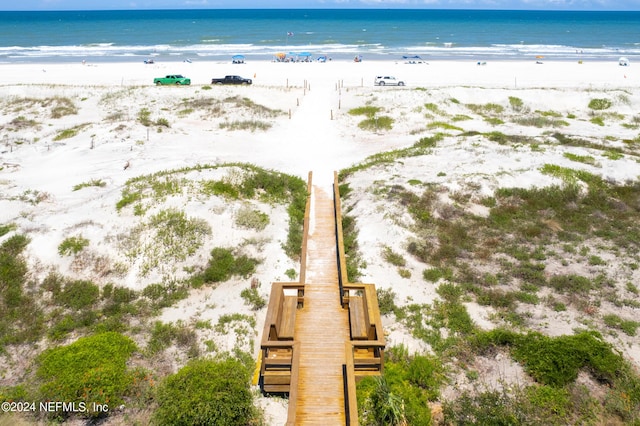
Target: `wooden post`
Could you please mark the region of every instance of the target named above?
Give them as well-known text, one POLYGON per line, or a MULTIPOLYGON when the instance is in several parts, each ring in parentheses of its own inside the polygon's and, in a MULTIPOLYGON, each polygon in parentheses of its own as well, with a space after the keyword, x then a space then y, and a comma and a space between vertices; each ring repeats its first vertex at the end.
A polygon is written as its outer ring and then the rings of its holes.
POLYGON ((292 116, 291 109, 289 109, 289 114, 288 112, 289 118, 290 120, 292 116))
POLYGON ((338 108, 339 109, 341 109, 341 100, 339 97, 338 108))
POLYGON ((297 106, 299 106, 299 98, 297 98, 296 101, 297 106))
POLYGON ((331 110, 331 120, 333 120, 333 110, 331 110))

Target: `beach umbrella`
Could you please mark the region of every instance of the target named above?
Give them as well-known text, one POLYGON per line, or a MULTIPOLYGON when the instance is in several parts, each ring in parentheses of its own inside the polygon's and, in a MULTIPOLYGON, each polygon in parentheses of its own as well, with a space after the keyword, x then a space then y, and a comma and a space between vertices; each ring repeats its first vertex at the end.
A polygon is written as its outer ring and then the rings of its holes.
POLYGON ((279 52, 274 55, 277 59, 281 61, 285 59, 286 58, 286 54, 282 52, 279 52))
POLYGON ((628 58, 624 57, 620 57, 619 60, 619 65, 622 66, 627 66, 629 65, 629 61, 628 58))
POLYGON ((231 57, 233 58, 232 59, 233 63, 243 63, 245 59, 244 55, 235 55, 231 57))
POLYGON ((312 55, 310 52, 300 52, 298 56, 304 57, 308 57, 312 55))

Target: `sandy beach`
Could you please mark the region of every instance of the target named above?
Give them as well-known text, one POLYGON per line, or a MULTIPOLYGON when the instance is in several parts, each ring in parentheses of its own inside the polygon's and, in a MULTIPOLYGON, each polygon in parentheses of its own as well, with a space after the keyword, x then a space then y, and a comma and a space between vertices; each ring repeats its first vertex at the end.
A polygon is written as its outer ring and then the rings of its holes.
MULTIPOLYGON (((212 247, 243 247, 262 261, 253 277, 260 282, 259 294, 268 298, 270 282, 287 280, 287 271, 300 267, 281 250, 287 231, 286 206, 251 201, 251 207, 269 215, 269 223, 262 231, 239 227, 234 219, 246 203, 215 197, 204 199, 185 191, 157 202, 139 216, 131 208, 115 209, 127 182, 132 178, 205 164, 246 163, 304 178, 312 170, 315 184, 328 190, 335 172, 363 162, 373 154, 410 147, 421 138, 446 134, 429 155, 418 155, 364 169, 347 177, 352 191, 346 204, 358 224, 360 249, 364 265, 361 280, 395 292, 397 304, 431 303, 439 298, 435 285, 422 279, 426 265, 406 253, 413 219, 374 190, 380 185, 410 187, 409 181, 432 183, 448 190, 439 200, 453 204, 456 194, 469 193, 468 211, 486 218, 489 208, 473 201, 493 194, 499 188, 536 188, 559 183, 559 178, 540 172, 545 164, 588 171, 611 183, 637 182, 640 175, 640 148, 624 141, 638 141, 640 133, 640 69, 634 64, 623 68, 615 62, 580 62, 579 58, 569 61, 427 61, 412 64, 401 61, 345 61, 282 63, 249 60, 244 65, 225 62, 91 63, 1 64, 0 101, 0 225, 13 224, 16 230, 0 237, 0 242, 19 232, 32 239, 25 252, 32 277, 38 282, 53 270, 73 278, 141 290, 168 277, 185 278, 194 267, 205 264, 212 247), (144 259, 128 256, 121 239, 156 212, 172 207, 206 222, 212 230, 197 251, 185 258, 146 264, 144 259), (394 122, 391 130, 366 131, 357 125, 364 118, 348 111, 368 105, 379 106, 394 122), (519 124, 514 118, 535 115, 540 110, 567 122, 560 129, 519 124), (513 120, 491 121, 473 113, 468 105, 499 104, 513 120), (78 235, 90 241, 81 258, 58 254, 63 239, 78 235), (495 143, 480 136, 492 132, 534 138, 539 146, 495 143), (405 255, 409 278, 399 276, 396 268, 382 258, 385 246, 405 255), (211 78, 234 74, 253 79, 252 86, 210 86, 211 78), (191 78, 191 86, 153 86, 153 78, 178 73, 191 78), (601 97, 612 102, 601 124, 594 122, 590 101, 601 97), (552 139, 554 131, 592 142, 593 146, 566 146, 552 139), (76 112, 52 118, 51 105, 58 99, 68 99, 76 112), (404 87, 375 87, 375 76, 392 75, 406 82, 404 87), (266 122, 266 129, 229 129, 232 121, 266 122), (242 98, 269 109, 269 114, 245 105, 242 98), (509 98, 518 98, 526 108, 516 112, 509 98), (103 185, 90 185, 74 191, 76 185, 100 181, 103 185), (625 155, 611 156, 606 153, 618 147, 625 155), (141 112, 154 123, 146 126, 141 121, 141 112), (222 103, 216 111, 205 99, 222 103), (574 161, 589 156, 591 163, 574 161)), ((157 319, 164 322, 217 321, 221 315, 242 312, 256 316, 255 334, 239 346, 257 355, 259 347, 248 340, 259 341, 266 308, 251 313, 240 296, 250 281, 234 278, 218 286, 193 289, 187 298, 162 311, 157 319)), ((572 307, 559 313, 541 304, 528 307, 527 328, 553 336, 570 334, 588 319, 595 329, 606 330, 601 317, 610 312, 629 319, 638 318, 638 308, 601 302, 597 316, 572 307)), ((624 289, 627 282, 640 283, 640 271, 627 267, 638 260, 591 248, 606 263, 601 266, 571 264, 574 273, 611 276, 624 298, 638 298, 624 289)), ((514 361, 498 358, 480 360, 476 366, 487 383, 530 380, 514 361)), ((430 348, 391 316, 384 316, 388 346, 404 344, 413 352, 428 352, 430 348)), ((16 359, 31 360, 34 354, 28 347, 12 348, 0 361, 0 385, 15 385, 20 375, 11 367, 16 359)), ((640 338, 636 335, 605 333, 605 338, 640 368, 640 338)), ((485 330, 496 327, 495 308, 470 301, 464 304, 476 324, 485 330)), ((239 345, 237 334, 220 335, 209 329, 197 330, 199 341, 214 340, 219 350, 231 350, 239 345)), ((286 401, 261 399, 269 424, 280 424, 286 416, 286 401)), ((233 176, 233 167, 184 174, 185 181, 233 176)), ((187 359, 177 348, 166 360, 165 372, 175 372, 187 359)), ((565 268, 555 258, 547 264, 551 272, 565 268)), ((461 374, 457 390, 469 384, 461 374)), ((449 389, 442 397, 453 397, 457 391, 449 389)))

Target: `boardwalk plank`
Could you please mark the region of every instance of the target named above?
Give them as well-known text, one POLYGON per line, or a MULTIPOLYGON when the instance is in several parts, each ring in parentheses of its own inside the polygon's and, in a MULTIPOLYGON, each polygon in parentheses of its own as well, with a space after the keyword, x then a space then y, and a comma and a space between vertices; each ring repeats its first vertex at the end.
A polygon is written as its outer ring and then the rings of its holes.
POLYGON ((349 339, 348 313, 340 307, 336 255, 335 224, 332 198, 320 188, 313 187, 312 218, 313 229, 309 237, 307 257, 307 282, 305 286, 305 304, 303 309, 299 310, 296 324, 295 335, 300 344, 300 362, 295 423, 309 425, 317 424, 328 425, 345 424, 344 403, 344 386, 342 366, 345 362, 344 342, 349 339))

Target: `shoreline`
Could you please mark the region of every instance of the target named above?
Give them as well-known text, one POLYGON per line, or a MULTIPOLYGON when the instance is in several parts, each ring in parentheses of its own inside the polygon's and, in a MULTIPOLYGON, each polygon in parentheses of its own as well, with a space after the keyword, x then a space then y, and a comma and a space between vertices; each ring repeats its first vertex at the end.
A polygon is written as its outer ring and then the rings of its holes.
MULTIPOLYGON (((327 52, 320 51, 312 54, 310 62, 317 62, 317 57, 324 56, 334 62, 352 62, 354 57, 361 56, 364 62, 404 62, 403 56, 411 57, 416 55, 420 57, 419 61, 430 62, 476 62, 480 61, 503 62, 525 62, 538 60, 537 56, 544 56, 543 61, 554 62, 573 62, 582 61, 586 63, 593 63, 608 62, 617 63, 620 57, 627 57, 632 63, 640 61, 640 55, 623 52, 604 54, 574 53, 576 54, 545 54, 537 55, 532 53, 510 54, 504 54, 488 52, 475 52, 454 54, 438 53, 416 53, 411 51, 390 53, 373 53, 364 51, 334 52, 327 52)), ((0 65, 19 65, 52 64, 56 63, 69 64, 87 62, 99 64, 104 63, 125 63, 129 64, 142 63, 149 58, 157 62, 231 62, 232 54, 226 53, 201 55, 195 52, 162 54, 157 53, 124 55, 72 55, 21 57, 0 56, 0 65)), ((262 62, 275 62, 275 53, 241 54, 245 57, 245 63, 262 62)), ((297 51, 301 52, 305 50, 305 46, 285 48, 283 52, 297 51)), ((305 62, 301 60, 291 62, 305 62)))
POLYGON ((35 85, 39 84, 70 85, 110 85, 115 86, 152 85, 153 79, 168 74, 181 74, 190 78, 193 86, 209 85, 212 78, 235 74, 254 79, 254 85, 266 86, 301 85, 305 82, 323 85, 334 85, 338 80, 349 86, 373 86, 373 80, 377 75, 388 74, 404 80, 407 88, 451 87, 464 86, 491 88, 547 88, 638 87, 640 76, 635 66, 621 66, 616 62, 598 61, 592 62, 537 59, 531 60, 474 61, 449 60, 408 62, 395 60, 366 60, 359 62, 336 60, 325 62, 300 62, 282 63, 271 61, 247 61, 242 64, 233 64, 230 60, 181 62, 161 61, 150 64, 139 62, 78 62, 74 64, 63 62, 45 62, 29 64, 0 64, 0 69, 4 71, 3 85, 35 85))

